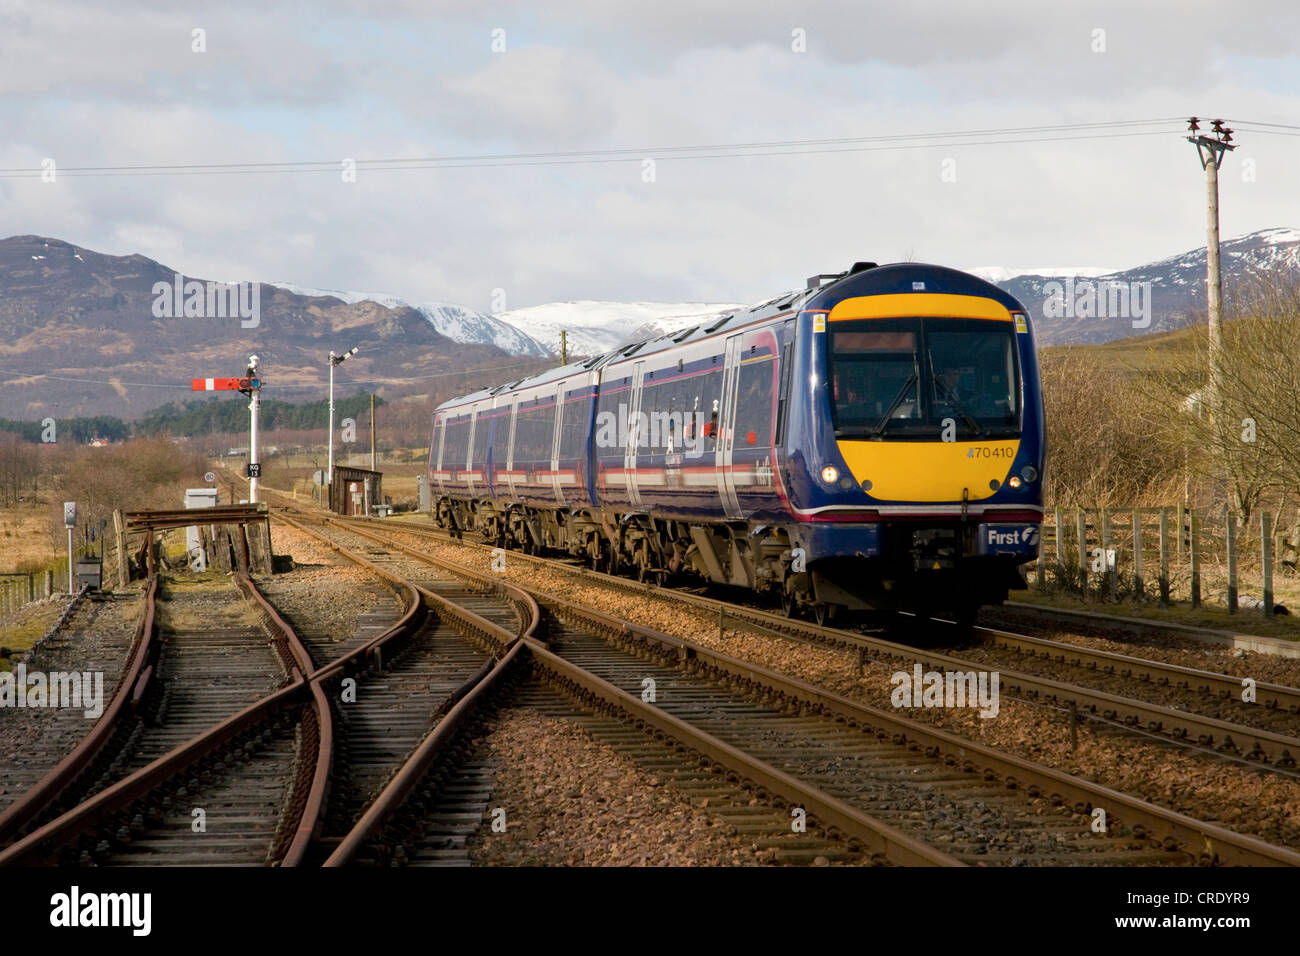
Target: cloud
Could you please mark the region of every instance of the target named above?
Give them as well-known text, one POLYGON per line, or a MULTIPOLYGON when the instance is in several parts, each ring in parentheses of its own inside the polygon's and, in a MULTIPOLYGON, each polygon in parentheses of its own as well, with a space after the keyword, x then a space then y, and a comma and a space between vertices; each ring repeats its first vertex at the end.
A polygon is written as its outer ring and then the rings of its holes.
MULTIPOLYGON (((0 149, 0 169, 33 168, 48 155, 69 166, 465 155, 636 147, 648 151, 614 163, 360 172, 355 184, 327 172, 0 180, 0 216, 7 233, 46 233, 110 253, 143 252, 193 276, 286 281, 490 307, 493 289, 505 288, 511 308, 566 298, 753 301, 859 259, 915 258, 960 266, 1060 262, 1136 264, 1204 241, 1203 177, 1190 146, 1175 132, 1156 137, 691 160, 672 146, 1014 127, 1207 113, 1284 122, 1300 113, 1299 14, 1286 4, 1172 7, 913 4, 872 9, 829 2, 735 4, 701 0, 624 7, 555 0, 540 14, 535 4, 378 3, 360 13, 340 2, 301 7, 238 2, 197 14, 150 2, 41 4, 0 0, 0 122, 10 134, 0 149), (189 51, 193 27, 207 29, 208 53, 189 51), (507 52, 492 52, 491 30, 507 29, 507 52), (790 48, 795 28, 806 31, 807 53, 790 48), (1093 52, 1094 29, 1105 29, 1105 53, 1093 52), (641 178, 646 158, 655 160, 654 182, 641 178), (951 159, 955 182, 941 175, 951 159)), ((1222 214, 1224 235, 1300 222, 1300 199, 1290 182, 1295 138, 1242 132, 1234 161, 1253 158, 1258 179, 1247 183, 1232 163, 1224 170, 1222 214)))

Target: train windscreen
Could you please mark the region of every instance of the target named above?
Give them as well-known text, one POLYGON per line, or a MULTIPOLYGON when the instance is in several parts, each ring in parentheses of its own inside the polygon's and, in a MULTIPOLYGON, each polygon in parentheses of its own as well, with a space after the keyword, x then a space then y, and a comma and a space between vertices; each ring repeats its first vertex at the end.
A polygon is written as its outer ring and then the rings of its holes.
POLYGON ((934 438, 946 432, 965 438, 1005 438, 1019 433, 1021 411, 1019 372, 1013 325, 1009 322, 942 318, 912 318, 834 322, 828 328, 833 420, 838 438, 934 438))

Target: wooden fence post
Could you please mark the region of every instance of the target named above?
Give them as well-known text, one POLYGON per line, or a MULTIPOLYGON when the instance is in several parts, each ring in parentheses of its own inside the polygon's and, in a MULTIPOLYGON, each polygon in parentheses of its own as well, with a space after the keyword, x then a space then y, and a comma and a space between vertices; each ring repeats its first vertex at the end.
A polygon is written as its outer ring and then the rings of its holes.
POLYGON ((1079 588, 1081 595, 1086 597, 1088 572, 1087 557, 1086 526, 1086 516, 1083 509, 1077 509, 1076 523, 1079 557, 1079 588))
POLYGON ((1141 513, 1136 507, 1133 512, 1134 582, 1135 599, 1141 601, 1145 598, 1144 589, 1143 534, 1141 513))
POLYGON ((1273 607, 1273 528, 1271 518, 1268 512, 1262 512, 1261 517, 1261 527, 1262 531, 1261 540, 1263 585, 1263 611, 1266 616, 1271 616, 1273 607))
POLYGON ((1238 608, 1238 573, 1236 539, 1236 516, 1231 510, 1225 510, 1225 540, 1227 555, 1227 565, 1228 575, 1227 598, 1228 612, 1236 615, 1238 608))
POLYGON ((1054 512, 1055 542, 1057 573, 1057 583, 1066 581, 1066 563, 1064 557, 1063 538, 1064 538, 1062 509, 1056 508, 1054 512))
POLYGON ((1168 607, 1170 603, 1169 531, 1168 510, 1163 508, 1160 511, 1160 566, 1159 579, 1160 601, 1163 606, 1168 607))
POLYGON ((46 570, 45 581, 45 597, 48 598, 52 596, 54 592, 53 580, 54 576, 54 572, 52 568, 46 570))
POLYGON ((130 563, 127 548, 127 537, 125 532, 123 516, 120 510, 114 510, 113 515, 117 556, 117 574, 119 587, 126 588, 130 581, 130 563))
POLYGON ((1191 575, 1191 600, 1193 609, 1199 608, 1201 604, 1201 591, 1200 568, 1198 550, 1198 520, 1193 510, 1189 514, 1189 556, 1191 575))

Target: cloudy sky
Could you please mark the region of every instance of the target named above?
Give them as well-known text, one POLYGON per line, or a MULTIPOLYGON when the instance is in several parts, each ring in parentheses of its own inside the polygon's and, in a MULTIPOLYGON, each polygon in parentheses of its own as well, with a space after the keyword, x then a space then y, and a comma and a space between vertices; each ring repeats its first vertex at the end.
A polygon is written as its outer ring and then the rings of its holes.
POLYGON ((1192 114, 1230 119, 1240 146, 1222 173, 1223 235, 1300 224, 1300 128, 1268 131, 1260 123, 1300 124, 1300 9, 1292 2, 877 3, 657 0, 653 3, 372 1, 364 12, 330 2, 201 4, 0 0, 0 235, 42 233, 115 255, 139 251, 193 276, 393 293, 415 301, 451 301, 487 311, 576 298, 683 301, 755 301, 861 259, 913 259, 963 267, 1131 266, 1204 244, 1204 179, 1179 118, 1192 114), (365 161, 460 156, 517 158, 387 169, 365 161), (778 156, 732 147, 704 156, 681 147, 853 140, 767 149, 778 156), (77 174, 84 167, 203 166, 212 168, 77 174), (562 162, 517 159, 533 153, 578 153, 562 162), (1157 120, 1169 122, 1083 129, 1077 125, 1157 120), (1065 126, 1045 133, 959 133, 1065 126), (342 162, 359 160, 354 183, 344 181, 342 162), (321 163, 249 171, 256 163, 321 163), (54 182, 41 180, 41 163, 53 159, 54 182))

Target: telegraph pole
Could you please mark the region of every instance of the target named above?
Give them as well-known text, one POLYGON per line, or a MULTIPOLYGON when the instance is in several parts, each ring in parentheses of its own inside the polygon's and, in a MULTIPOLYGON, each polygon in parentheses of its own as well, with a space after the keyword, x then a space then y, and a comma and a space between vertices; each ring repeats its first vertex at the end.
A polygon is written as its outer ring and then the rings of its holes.
POLYGON ((370 399, 370 471, 376 471, 376 448, 375 425, 375 395, 371 392, 370 399))
POLYGON ((563 365, 568 364, 567 359, 567 330, 561 330, 560 341, 561 363, 563 365))
POLYGON ((1222 343, 1222 285, 1219 234, 1218 194, 1218 172, 1224 152, 1236 149, 1232 141, 1232 130, 1223 126, 1223 120, 1213 120, 1211 135, 1200 135, 1197 116, 1189 119, 1189 135, 1187 139, 1195 145, 1207 178, 1207 296, 1209 371, 1207 402, 1211 423, 1217 419, 1222 343))

